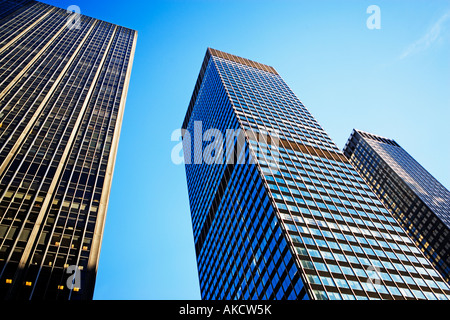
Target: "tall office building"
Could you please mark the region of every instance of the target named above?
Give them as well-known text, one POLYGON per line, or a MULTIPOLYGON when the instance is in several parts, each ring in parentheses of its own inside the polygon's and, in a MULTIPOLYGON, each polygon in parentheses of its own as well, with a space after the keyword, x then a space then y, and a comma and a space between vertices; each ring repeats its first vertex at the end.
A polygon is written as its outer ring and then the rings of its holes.
POLYGON ((34 1, 8 1, 0 1, 0 101, 0 295, 2 299, 92 299, 102 237, 122 119, 136 41, 136 31, 34 1))
POLYGON ((344 149, 344 153, 359 172, 363 176, 374 192, 385 205, 410 237, 414 240, 419 249, 423 252, 448 283, 450 282, 450 192, 440 183, 396 142, 390 139, 354 129, 344 149))
POLYGON ((448 299, 450 295, 449 287, 382 204, 347 159, 274 69, 269 66, 209 48, 206 53, 182 127, 185 165, 199 279, 202 299, 448 299))

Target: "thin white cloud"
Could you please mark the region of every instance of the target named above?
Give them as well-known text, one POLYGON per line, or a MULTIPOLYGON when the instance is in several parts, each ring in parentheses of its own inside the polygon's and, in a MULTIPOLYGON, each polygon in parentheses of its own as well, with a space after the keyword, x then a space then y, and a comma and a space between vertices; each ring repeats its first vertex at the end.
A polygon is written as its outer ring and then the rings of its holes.
POLYGON ((428 48, 440 38, 443 30, 443 26, 446 21, 450 19, 450 10, 443 15, 436 21, 425 35, 413 43, 400 55, 400 59, 403 59, 415 53, 426 50, 428 48))

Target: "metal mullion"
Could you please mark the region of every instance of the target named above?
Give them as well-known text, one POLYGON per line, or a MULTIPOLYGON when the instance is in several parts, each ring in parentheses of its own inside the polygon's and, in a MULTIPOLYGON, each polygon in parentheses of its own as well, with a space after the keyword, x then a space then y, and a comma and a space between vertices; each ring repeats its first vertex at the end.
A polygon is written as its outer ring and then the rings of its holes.
MULTIPOLYGON (((293 107, 288 102, 287 107, 290 112, 289 116, 291 119, 290 121, 286 120, 282 121, 288 121, 291 125, 293 121, 296 125, 300 124, 302 127, 304 122, 302 118, 303 117, 299 117, 297 112, 294 112, 293 107), (294 116, 294 119, 292 119, 292 116, 294 116)), ((293 92, 291 92, 291 93, 295 98, 300 105, 302 107, 302 111, 307 111, 302 102, 297 98, 293 92)), ((276 90, 276 91, 280 93, 281 95, 285 95, 283 91, 281 91, 281 86, 278 85, 278 82, 276 86, 275 84, 276 90)), ((323 130, 320 130, 316 128, 310 127, 308 124, 307 128, 309 129, 307 130, 312 129, 315 131, 321 132, 321 134, 323 130)), ((287 88, 283 88, 283 90, 287 90, 287 88)))
MULTIPOLYGON (((261 118, 262 120, 261 115, 262 113, 268 120, 269 116, 271 116, 276 119, 278 115, 277 113, 275 117, 270 108, 268 108, 268 111, 264 110, 261 105, 261 103, 258 103, 255 108, 256 111, 260 120, 261 118), (259 111, 257 107, 261 107, 261 112, 259 111)), ((250 79, 251 77, 249 76, 254 74, 253 73, 256 75, 257 80, 253 82, 253 86, 257 86, 259 81, 263 82, 261 83, 267 83, 266 79, 262 78, 260 72, 261 71, 256 71, 250 72, 249 69, 245 69, 245 72, 242 73, 246 74, 250 79)), ((260 90, 253 90, 252 93, 260 97, 260 102, 263 102, 264 105, 269 105, 265 101, 264 97, 260 90)), ((264 125, 265 126, 267 131, 268 126, 266 121, 263 121, 264 125)), ((244 78, 245 82, 251 84, 252 84, 252 82, 244 78)), ((270 129, 274 129, 271 123, 270 125, 270 129)), ((272 103, 270 103, 270 107, 272 107, 272 103)), ((284 133, 281 129, 280 132, 284 133)), ((245 85, 242 86, 245 88, 245 85)), ((266 95, 266 93, 263 94, 266 95)))
MULTIPOLYGON (((355 236, 355 234, 350 228, 350 231, 346 231, 348 232, 352 235, 355 236)), ((374 248, 370 243, 368 244, 369 248, 373 250, 374 248)), ((368 238, 364 235, 366 234, 361 233, 361 234, 363 238, 368 238)), ((388 257, 387 258, 389 262, 391 262, 393 261, 388 257)), ((371 218, 369 217, 367 218, 373 223, 371 218)), ((360 229, 359 225, 358 223, 356 228, 360 229)), ((375 242, 376 240, 377 242, 376 237, 373 237, 375 238, 375 242)), ((389 270, 387 273, 390 274, 389 270)), ((359 191, 357 187, 356 189, 359 191)), ((358 201, 359 203, 359 200, 355 200, 358 201)), ((381 249, 381 250, 385 251, 382 249, 381 249)))

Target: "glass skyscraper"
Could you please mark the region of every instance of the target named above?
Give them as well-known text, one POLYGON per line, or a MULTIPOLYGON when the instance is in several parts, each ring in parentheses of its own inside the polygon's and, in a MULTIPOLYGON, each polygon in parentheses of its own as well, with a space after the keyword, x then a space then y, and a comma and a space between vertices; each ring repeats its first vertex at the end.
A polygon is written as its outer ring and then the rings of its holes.
POLYGON ((186 175, 200 286, 202 299, 449 299, 450 288, 378 199, 371 189, 283 80, 273 67, 209 48, 206 53, 182 127, 186 175))
POLYGON ((0 1, 0 298, 5 299, 92 299, 102 237, 121 125, 137 36, 136 31, 35 1, 7 1, 0 1))
POLYGON ((395 141, 390 139, 354 129, 344 149, 344 153, 360 173, 410 237, 441 274, 446 281, 450 283, 450 192, 440 183, 395 141))

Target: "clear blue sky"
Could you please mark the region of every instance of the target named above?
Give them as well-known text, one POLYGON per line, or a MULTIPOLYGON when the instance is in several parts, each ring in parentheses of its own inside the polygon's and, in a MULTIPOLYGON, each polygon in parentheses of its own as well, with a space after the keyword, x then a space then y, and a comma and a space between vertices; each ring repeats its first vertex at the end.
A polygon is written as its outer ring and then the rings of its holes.
POLYGON ((356 0, 350 1, 216 0, 192 1, 128 1, 42 0, 47 3, 64 8, 74 4, 79 6, 83 14, 138 30, 138 41, 116 164, 96 284, 95 299, 200 299, 184 166, 171 163, 171 151, 176 143, 170 140, 172 131, 181 126, 207 46, 273 66, 341 149, 344 145, 352 129, 356 128, 394 139, 445 186, 450 188, 450 1, 429 0, 401 1, 356 0), (366 22, 370 15, 365 11, 372 3, 381 9, 381 29, 368 30, 366 22))

